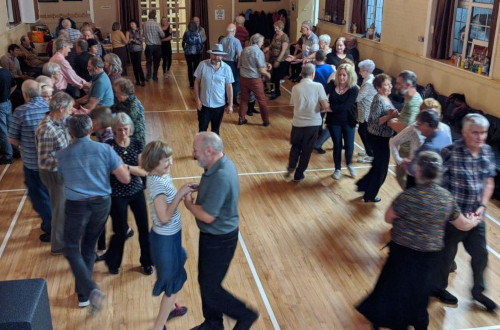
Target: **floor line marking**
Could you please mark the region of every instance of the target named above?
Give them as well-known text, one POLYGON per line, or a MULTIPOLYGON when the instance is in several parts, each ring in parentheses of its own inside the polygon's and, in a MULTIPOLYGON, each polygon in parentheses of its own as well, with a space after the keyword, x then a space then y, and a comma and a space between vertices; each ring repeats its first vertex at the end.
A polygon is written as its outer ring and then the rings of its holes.
POLYGON ((240 244, 245 256, 253 276, 258 289, 267 311, 272 323, 275 330, 280 330, 280 327, 278 323, 270 303, 268 299, 253 262, 248 250, 242 236, 240 231, 238 236, 240 244))
POLYGON ((494 326, 489 326, 474 328, 460 329, 463 330, 489 330, 500 329, 500 325, 492 325, 494 326))
POLYGON ((24 188, 19 188, 21 189, 12 189, 4 190, 0 190, 0 193, 18 192, 23 192, 28 190, 24 188))
POLYGON ((10 166, 10 164, 7 164, 2 172, 0 176, 0 181, 2 180, 5 174, 10 166))
POLYGON ((280 87, 282 88, 291 95, 291 91, 289 90, 285 87, 284 87, 283 83, 280 87))
POLYGON ((26 191, 22 198, 14 216, 12 220, 8 230, 0 247, 0 261, 5 250, 8 240, 9 240, 12 233, 15 225, 17 221, 27 198, 27 193, 26 191))
POLYGON ((177 88, 184 104, 186 112, 188 109, 189 111, 187 104, 181 91, 180 86, 179 86, 176 78, 174 73, 172 72, 171 72, 175 82, 177 86, 177 88))

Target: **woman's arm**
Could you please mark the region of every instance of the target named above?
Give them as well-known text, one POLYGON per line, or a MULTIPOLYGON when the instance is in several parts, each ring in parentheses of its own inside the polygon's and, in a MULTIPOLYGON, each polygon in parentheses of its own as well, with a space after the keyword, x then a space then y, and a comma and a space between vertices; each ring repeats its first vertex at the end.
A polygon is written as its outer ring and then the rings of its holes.
POLYGON ((462 231, 468 231, 472 229, 478 225, 481 221, 481 218, 473 214, 470 214, 468 218, 466 217, 461 213, 457 219, 449 222, 458 229, 462 231))
POLYGON ((168 204, 165 194, 160 194, 156 196, 153 202, 154 207, 158 218, 161 223, 164 224, 168 223, 177 208, 179 204, 185 196, 194 190, 186 184, 178 191, 171 204, 168 204))
POLYGON ((392 224, 394 221, 394 220, 398 218, 398 216, 394 210, 392 204, 387 210, 385 214, 385 222, 388 223, 392 224))
POLYGON ((414 128, 415 127, 411 126, 406 128, 395 136, 391 138, 389 142, 391 151, 394 158, 397 164, 401 164, 403 160, 399 153, 399 146, 404 143, 406 142, 410 142, 412 138, 412 135, 414 135, 414 128))

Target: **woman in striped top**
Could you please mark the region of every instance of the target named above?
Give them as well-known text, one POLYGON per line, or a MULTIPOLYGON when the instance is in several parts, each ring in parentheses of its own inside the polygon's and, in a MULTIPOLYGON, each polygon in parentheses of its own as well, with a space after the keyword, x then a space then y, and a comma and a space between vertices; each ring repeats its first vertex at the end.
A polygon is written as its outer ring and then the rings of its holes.
POLYGON ((170 172, 173 161, 171 148, 167 143, 160 141, 152 141, 146 145, 141 156, 143 168, 149 172, 147 179, 148 201, 153 222, 150 238, 151 256, 157 271, 157 280, 153 289, 153 295, 158 296, 164 292, 154 327, 155 330, 166 329, 165 323, 170 318, 184 315, 187 311, 186 307, 175 304, 177 294, 181 289, 187 277, 184 267, 187 257, 185 251, 182 247, 181 232, 182 227, 180 214, 177 208, 179 204, 187 194, 193 192, 198 185, 189 184, 184 185, 178 192, 173 184, 170 172))

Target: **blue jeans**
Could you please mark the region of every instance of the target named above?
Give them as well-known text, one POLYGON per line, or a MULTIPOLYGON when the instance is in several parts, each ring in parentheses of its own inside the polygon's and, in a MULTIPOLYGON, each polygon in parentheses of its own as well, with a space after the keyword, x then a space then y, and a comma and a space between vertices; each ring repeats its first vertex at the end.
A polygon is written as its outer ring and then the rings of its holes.
POLYGON ((0 151, 2 158, 7 159, 12 159, 13 155, 12 149, 11 145, 8 140, 8 124, 10 121, 12 113, 12 106, 10 101, 5 101, 7 102, 0 103, 0 151))
POLYGON ((95 249, 97 241, 104 227, 109 214, 111 204, 111 200, 110 196, 105 196, 94 199, 83 201, 76 201, 66 200, 65 211, 65 225, 64 232, 65 254, 75 277, 75 289, 76 293, 85 297, 89 297, 91 291, 98 287, 92 279, 95 260, 95 249))
POLYGON ((51 231, 52 209, 51 210, 50 197, 48 191, 44 184, 42 182, 38 171, 29 169, 23 165, 25 184, 28 190, 28 195, 35 210, 38 213, 42 220, 41 230, 49 234, 51 231))
POLYGON ((240 82, 239 81, 239 70, 237 66, 237 62, 231 61, 224 61, 225 63, 229 65, 233 74, 234 79, 234 83, 232 84, 233 90, 233 104, 237 102, 237 98, 239 91, 240 82))
POLYGON ((345 144, 345 155, 346 165, 351 165, 352 160, 354 145, 355 130, 355 126, 351 126, 347 124, 335 125, 326 125, 329 131, 333 141, 334 146, 333 155, 334 162, 336 170, 340 170, 341 166, 342 150, 345 144))

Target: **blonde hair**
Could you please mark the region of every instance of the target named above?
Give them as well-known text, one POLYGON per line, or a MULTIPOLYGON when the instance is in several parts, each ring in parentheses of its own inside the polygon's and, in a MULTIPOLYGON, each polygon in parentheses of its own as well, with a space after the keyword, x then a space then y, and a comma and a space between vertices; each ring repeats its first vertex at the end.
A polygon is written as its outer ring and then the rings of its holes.
POLYGON ((433 98, 427 98, 423 100, 423 102, 420 107, 420 111, 429 110, 431 109, 436 110, 436 111, 440 116, 442 111, 441 105, 438 101, 433 98))
POLYGON ((348 87, 351 88, 357 85, 357 75, 354 69, 354 66, 350 64, 345 63, 340 65, 339 65, 335 73, 335 85, 338 86, 339 82, 339 74, 341 70, 345 70, 347 74, 348 78, 347 83, 348 87))
POLYGON ((173 151, 169 144, 160 140, 152 141, 147 144, 144 149, 141 155, 141 167, 145 170, 149 172, 155 169, 159 165, 161 158, 167 158, 172 157, 173 151))

